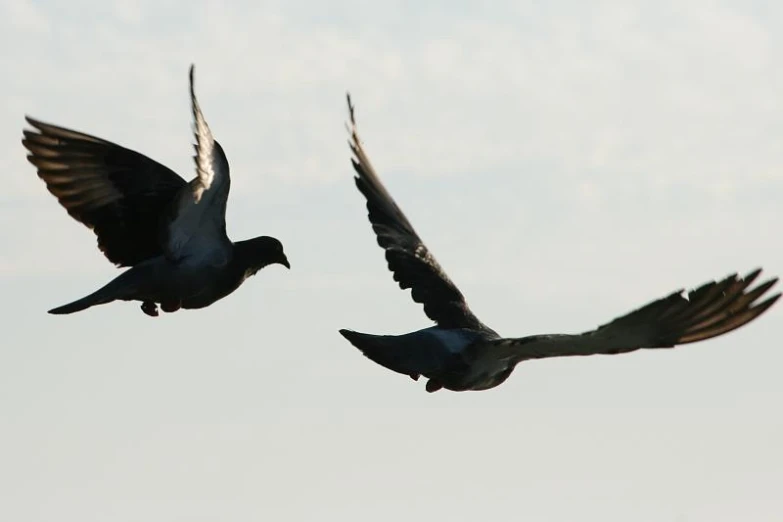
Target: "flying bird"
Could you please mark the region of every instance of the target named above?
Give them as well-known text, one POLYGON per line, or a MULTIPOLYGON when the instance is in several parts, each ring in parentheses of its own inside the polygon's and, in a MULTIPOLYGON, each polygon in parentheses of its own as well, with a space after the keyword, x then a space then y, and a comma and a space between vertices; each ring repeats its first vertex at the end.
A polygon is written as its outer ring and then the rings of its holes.
POLYGON ((69 314, 118 300, 142 302, 141 309, 149 316, 158 316, 158 304, 164 312, 205 307, 235 291, 246 279, 272 263, 291 268, 280 241, 267 235, 233 243, 227 236, 225 216, 230 186, 229 164, 222 148, 214 138, 198 104, 194 88, 194 68, 191 64, 189 76, 192 111, 194 119, 196 176, 188 182, 168 168, 137 152, 96 137, 26 117, 26 121, 36 130, 25 130, 22 143, 29 152, 27 158, 49 190, 72 217, 96 233, 99 248, 110 261, 119 267, 131 267, 91 295, 48 311, 52 314, 69 314))
POLYGON ((348 94, 350 146, 357 188, 366 199, 369 219, 395 280, 402 289, 412 289, 412 300, 423 305, 425 314, 437 325, 401 335, 376 335, 343 329, 339 332, 369 359, 389 369, 417 380, 421 376, 427 377, 426 390, 432 393, 442 388, 454 391, 485 390, 498 386, 510 376, 517 364, 527 360, 553 357, 627 353, 642 349, 667 348, 717 337, 749 323, 770 308, 780 298, 780 292, 760 301, 776 282, 777 277, 750 288, 762 270, 754 270, 743 278, 734 274, 720 281, 707 283, 683 296, 684 289, 674 292, 590 331, 575 335, 563 334, 535 335, 518 338, 504 338, 481 322, 470 310, 461 292, 445 273, 382 183, 371 164, 358 136, 353 104, 348 94))

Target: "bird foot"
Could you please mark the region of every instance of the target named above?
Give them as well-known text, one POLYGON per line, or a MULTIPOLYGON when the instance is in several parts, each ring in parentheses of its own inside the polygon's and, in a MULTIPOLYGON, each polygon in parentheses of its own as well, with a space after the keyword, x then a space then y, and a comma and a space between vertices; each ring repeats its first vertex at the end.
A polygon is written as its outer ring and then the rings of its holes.
POLYGON ((425 388, 427 392, 432 393, 442 389, 442 384, 432 379, 430 379, 427 383, 425 388))
POLYGON ((141 306, 142 311, 149 316, 153 317, 157 317, 159 314, 157 304, 151 301, 144 301, 141 306))
POLYGON ((419 381, 418 380, 420 376, 419 374, 412 374, 408 375, 415 381, 419 381))

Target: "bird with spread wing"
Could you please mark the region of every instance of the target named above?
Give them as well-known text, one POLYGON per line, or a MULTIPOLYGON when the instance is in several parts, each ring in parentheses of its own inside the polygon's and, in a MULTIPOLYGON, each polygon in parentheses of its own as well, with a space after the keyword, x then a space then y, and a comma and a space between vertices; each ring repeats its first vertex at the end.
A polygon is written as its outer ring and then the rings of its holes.
POLYGON ((279 240, 267 235, 233 243, 227 236, 225 217, 230 185, 229 165, 221 145, 214 139, 200 108, 194 91, 194 67, 190 67, 190 96, 194 120, 196 176, 189 183, 166 167, 139 153, 94 136, 26 118, 34 130, 25 130, 22 143, 29 152, 27 157, 49 190, 72 217, 96 233, 99 249, 118 267, 131 267, 91 295, 51 310, 51 314, 68 314, 117 300, 142 301, 141 309, 149 316, 158 316, 158 304, 164 312, 205 307, 230 294, 260 269, 272 264, 290 266, 279 240))
POLYGON ((348 95, 350 144, 356 186, 367 202, 368 217, 394 278, 402 289, 411 289, 413 301, 423 305, 425 314, 437 325, 402 335, 375 335, 343 329, 339 332, 369 359, 389 369, 417 380, 421 376, 427 377, 426 391, 433 392, 443 388, 455 391, 484 390, 498 386, 508 378, 518 363, 528 360, 553 357, 627 353, 642 349, 668 348, 713 338, 734 330, 752 321, 769 309, 780 298, 780 293, 767 295, 778 278, 766 280, 753 287, 762 270, 756 270, 741 278, 734 274, 720 281, 707 283, 683 295, 684 290, 674 292, 590 331, 579 334, 534 335, 520 338, 504 338, 482 323, 470 310, 463 295, 442 269, 384 186, 371 164, 358 136, 353 105, 348 95))

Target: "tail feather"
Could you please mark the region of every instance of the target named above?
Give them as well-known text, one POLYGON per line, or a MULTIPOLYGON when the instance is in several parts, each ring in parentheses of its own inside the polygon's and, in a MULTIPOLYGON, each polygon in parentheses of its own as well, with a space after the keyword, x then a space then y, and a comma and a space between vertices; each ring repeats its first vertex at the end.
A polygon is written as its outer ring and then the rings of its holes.
POLYGON ((100 289, 82 298, 67 304, 52 309, 48 311, 49 314, 58 315, 64 315, 79 312, 94 306, 107 304, 116 300, 131 300, 136 298, 139 283, 143 275, 135 266, 121 274, 100 289))
POLYGON ((339 333, 368 358, 378 364, 398 373, 418 379, 419 375, 428 376, 441 370, 444 360, 444 350, 428 336, 423 335, 419 332, 397 336, 393 335, 379 335, 367 334, 345 329, 340 329, 339 333))
POLYGON ((114 300, 113 299, 107 300, 102 300, 95 297, 95 293, 67 304, 52 309, 48 311, 49 314, 58 315, 64 315, 82 311, 96 305, 105 304, 114 300))

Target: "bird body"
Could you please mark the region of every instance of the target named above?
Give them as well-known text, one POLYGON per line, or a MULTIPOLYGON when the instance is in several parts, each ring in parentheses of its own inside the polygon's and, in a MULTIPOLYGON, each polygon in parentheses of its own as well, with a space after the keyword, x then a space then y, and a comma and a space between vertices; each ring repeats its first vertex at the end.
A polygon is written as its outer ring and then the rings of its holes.
POLYGON ((774 278, 750 288, 762 270, 756 270, 741 278, 734 274, 720 281, 707 283, 685 295, 679 290, 613 320, 597 329, 579 334, 548 334, 506 339, 485 325, 471 312, 463 295, 442 269, 384 186, 373 167, 358 137, 354 109, 349 95, 350 141, 356 186, 367 202, 368 216, 378 243, 384 250, 389 269, 402 289, 410 288, 413 300, 423 305, 425 313, 437 326, 401 335, 374 335, 343 329, 339 332, 368 358, 389 369, 416 379, 423 375, 428 379, 426 389, 430 393, 444 388, 454 391, 485 390, 498 386, 510 376, 517 364, 528 360, 554 357, 621 354, 643 349, 667 348, 713 338, 734 330, 752 321, 769 309, 780 297, 780 292, 761 300, 778 280, 774 278))
POLYGON ((275 238, 264 236, 234 243, 227 237, 225 217, 230 187, 230 169, 224 150, 213 137, 199 106, 194 90, 193 67, 190 68, 190 97, 195 125, 196 175, 189 183, 168 168, 141 154, 97 137, 27 118, 36 131, 24 131, 23 144, 30 153, 27 158, 37 169, 39 176, 71 216, 93 230, 98 238, 98 246, 110 261, 128 269, 100 289, 81 299, 49 311, 53 314, 68 314, 117 300, 142 300, 142 309, 147 315, 158 316, 157 305, 167 312, 206 307, 236 290, 243 281, 263 267, 276 263, 290 268, 281 243, 275 238))
MULTIPOLYGON (((214 264, 207 258, 186 258, 178 262, 172 261, 164 256, 160 256, 146 260, 130 268, 92 294, 68 304, 52 309, 50 313, 57 315, 74 313, 96 305, 105 304, 116 300, 158 303, 165 312, 173 312, 179 309, 197 309, 206 307, 232 293, 249 277, 254 274, 233 253, 233 249, 227 253, 228 258, 221 256, 214 264)), ((144 308, 152 311, 152 315, 156 315, 155 308, 144 308)))

